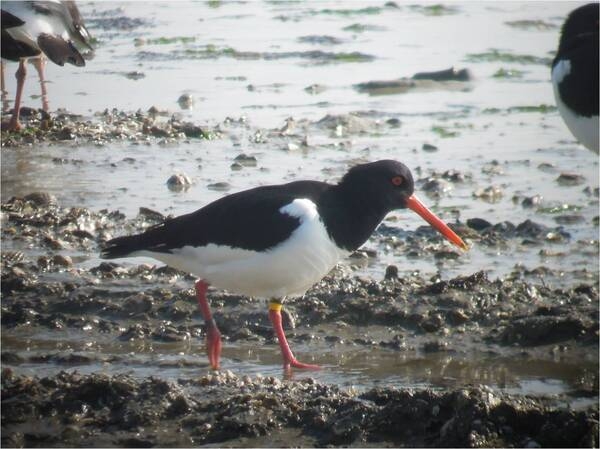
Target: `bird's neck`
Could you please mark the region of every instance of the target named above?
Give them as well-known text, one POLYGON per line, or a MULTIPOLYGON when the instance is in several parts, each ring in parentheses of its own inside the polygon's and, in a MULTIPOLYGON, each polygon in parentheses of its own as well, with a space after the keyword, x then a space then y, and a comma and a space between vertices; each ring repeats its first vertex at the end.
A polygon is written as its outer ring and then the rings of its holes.
POLYGON ((338 185, 331 188, 321 199, 320 204, 321 208, 319 212, 332 238, 338 247, 348 251, 355 250, 364 244, 380 223, 388 212, 387 208, 376 198, 361 191, 352 191, 338 185))

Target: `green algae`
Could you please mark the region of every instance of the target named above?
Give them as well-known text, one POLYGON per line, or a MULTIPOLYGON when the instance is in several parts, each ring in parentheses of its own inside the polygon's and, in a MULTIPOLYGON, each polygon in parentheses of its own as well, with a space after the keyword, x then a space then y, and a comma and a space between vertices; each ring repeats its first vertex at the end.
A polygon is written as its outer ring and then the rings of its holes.
POLYGON ((481 53, 475 53, 467 54, 466 61, 475 63, 482 62, 490 62, 513 63, 527 65, 525 64, 542 65, 551 65, 551 59, 537 56, 520 54, 514 54, 496 49, 490 49, 489 51, 481 53))

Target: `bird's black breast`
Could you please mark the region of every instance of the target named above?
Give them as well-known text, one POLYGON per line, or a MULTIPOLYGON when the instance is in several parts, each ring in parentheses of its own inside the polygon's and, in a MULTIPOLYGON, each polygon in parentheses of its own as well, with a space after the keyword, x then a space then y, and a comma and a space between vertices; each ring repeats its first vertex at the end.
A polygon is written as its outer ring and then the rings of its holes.
POLYGON ((568 60, 571 66, 570 73, 564 77, 558 88, 562 101, 571 109, 581 116, 590 117, 599 114, 599 105, 598 101, 599 95, 599 36, 597 32, 583 35, 574 39, 558 54, 553 63, 553 67, 561 60, 568 60))

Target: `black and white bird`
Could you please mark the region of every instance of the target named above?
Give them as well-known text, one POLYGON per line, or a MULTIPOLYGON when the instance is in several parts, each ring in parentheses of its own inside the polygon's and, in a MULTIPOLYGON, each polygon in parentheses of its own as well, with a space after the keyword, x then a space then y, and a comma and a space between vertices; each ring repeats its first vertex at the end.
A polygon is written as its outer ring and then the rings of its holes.
POLYGON ((564 23, 561 32, 557 54, 553 61, 551 75, 555 98, 558 109, 566 125, 577 140, 590 150, 599 153, 599 47, 599 21, 600 5, 596 2, 579 7, 571 12, 564 23))
POLYGON ((411 172, 404 164, 391 160, 381 160, 352 167, 337 184, 314 181, 297 181, 279 185, 262 186, 225 196, 192 213, 168 220, 137 235, 118 237, 107 242, 102 252, 104 258, 149 256, 175 268, 197 276, 196 290, 199 307, 207 326, 207 351, 211 366, 218 369, 221 346, 220 333, 212 316, 206 297, 208 284, 239 294, 270 299, 269 316, 282 352, 284 367, 313 368, 317 366, 299 362, 292 354, 282 327, 281 316, 282 300, 287 296, 301 296, 332 269, 340 260, 361 246, 370 236, 389 211, 397 209, 411 208, 451 242, 463 249, 467 248, 463 240, 419 201, 414 194, 414 182, 411 172))
MULTIPOLYGON (((19 117, 23 88, 27 70, 26 61, 30 58, 39 75, 42 92, 43 109, 48 110, 47 94, 44 75, 45 57, 61 66, 68 63, 78 66, 85 66, 85 61, 80 50, 93 50, 90 44, 90 35, 84 24, 78 9, 74 1, 1 1, 1 57, 7 60, 20 62, 16 73, 17 88, 12 116, 7 129, 16 130, 20 129, 19 117)), ((4 65, 2 65, 2 89, 4 94, 4 65)))

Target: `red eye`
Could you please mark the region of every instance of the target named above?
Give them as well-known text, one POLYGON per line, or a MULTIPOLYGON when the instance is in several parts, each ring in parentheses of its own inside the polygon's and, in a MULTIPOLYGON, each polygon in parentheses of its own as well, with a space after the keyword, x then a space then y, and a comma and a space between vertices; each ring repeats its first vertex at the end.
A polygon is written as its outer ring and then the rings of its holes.
POLYGON ((400 186, 403 183, 404 179, 400 176, 394 176, 391 180, 392 184, 396 186, 400 186))

